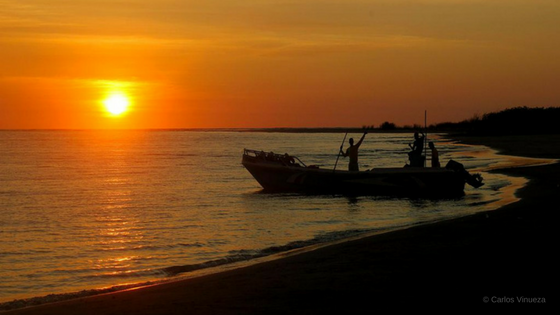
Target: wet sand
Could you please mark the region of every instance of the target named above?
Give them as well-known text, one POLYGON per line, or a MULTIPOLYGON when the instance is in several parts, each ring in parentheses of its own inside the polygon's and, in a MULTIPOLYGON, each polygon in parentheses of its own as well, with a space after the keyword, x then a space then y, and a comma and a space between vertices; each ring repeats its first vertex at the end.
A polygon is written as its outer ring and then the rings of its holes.
MULTIPOLYGON (((556 256, 557 197, 560 193, 560 164, 532 167, 503 169, 497 172, 530 178, 529 184, 517 192, 521 200, 494 211, 369 237, 321 248, 305 253, 230 271, 133 290, 71 300, 10 311, 5 314, 273 314, 374 313, 387 306, 404 309, 420 306, 434 308, 453 306, 497 309, 511 305, 516 306, 524 305, 539 308, 559 304, 555 289, 559 260, 556 256), (530 298, 533 303, 519 302, 520 298, 530 298)), ((532 136, 530 150, 522 152, 524 138, 456 138, 467 143, 488 144, 505 154, 514 152, 518 155, 533 157, 560 158, 560 136, 545 136, 536 140, 532 136)))

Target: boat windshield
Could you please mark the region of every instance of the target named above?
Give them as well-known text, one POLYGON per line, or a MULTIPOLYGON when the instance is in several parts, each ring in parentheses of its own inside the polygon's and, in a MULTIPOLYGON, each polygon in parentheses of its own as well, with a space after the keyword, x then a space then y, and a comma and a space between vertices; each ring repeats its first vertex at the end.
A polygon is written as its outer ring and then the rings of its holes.
POLYGON ((278 162, 290 166, 297 166, 297 165, 307 167, 298 157, 287 154, 289 153, 281 154, 277 154, 272 152, 268 152, 246 149, 244 149, 244 155, 258 159, 266 161, 274 162, 278 162))

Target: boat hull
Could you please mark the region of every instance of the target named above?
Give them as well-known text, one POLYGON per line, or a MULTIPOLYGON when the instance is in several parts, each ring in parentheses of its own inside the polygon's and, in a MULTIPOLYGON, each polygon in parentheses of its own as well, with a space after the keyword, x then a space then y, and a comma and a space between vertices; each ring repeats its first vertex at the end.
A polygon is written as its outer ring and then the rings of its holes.
POLYGON ((382 168, 358 172, 339 170, 335 171, 331 170, 295 165, 285 165, 280 163, 264 161, 248 155, 244 155, 242 161, 243 165, 266 191, 275 192, 300 192, 309 193, 385 195, 433 195, 441 196, 460 195, 464 194, 465 179, 460 173, 446 168, 425 168, 415 167, 393 168, 382 168))

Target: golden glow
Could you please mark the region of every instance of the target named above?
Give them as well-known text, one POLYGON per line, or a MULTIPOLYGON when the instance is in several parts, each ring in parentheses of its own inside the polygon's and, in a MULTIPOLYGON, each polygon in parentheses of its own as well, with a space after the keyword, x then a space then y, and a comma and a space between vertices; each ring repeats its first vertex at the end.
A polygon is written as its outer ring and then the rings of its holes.
POLYGON ((53 5, 53 0, 16 1, 0 0, 0 96, 0 129, 85 129, 172 128, 322 127, 379 125, 385 121, 403 125, 422 123, 425 110, 429 112, 429 122, 461 121, 473 116, 516 106, 554 106, 560 103, 557 81, 560 72, 558 22, 560 0, 403 0, 289 1, 279 9, 275 1, 188 1, 168 0, 163 11, 158 1, 136 0, 132 6, 123 5, 124 1, 111 1, 81 0, 72 5, 53 5), (123 94, 112 101, 111 94, 123 94))
POLYGON ((118 92, 114 92, 107 97, 103 102, 106 110, 113 116, 119 116, 126 112, 128 108, 130 103, 128 97, 124 93, 118 92))

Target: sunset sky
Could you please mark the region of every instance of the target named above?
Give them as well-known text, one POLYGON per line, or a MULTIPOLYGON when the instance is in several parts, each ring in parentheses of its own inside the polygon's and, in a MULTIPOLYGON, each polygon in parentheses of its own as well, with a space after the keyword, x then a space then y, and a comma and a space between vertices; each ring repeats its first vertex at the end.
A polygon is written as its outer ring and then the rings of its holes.
POLYGON ((0 129, 176 128, 317 127, 378 125, 385 121, 406 124, 423 124, 426 109, 431 123, 463 120, 478 114, 519 106, 539 107, 560 106, 560 0, 550 0, 189 0, 0 0, 0 129))

